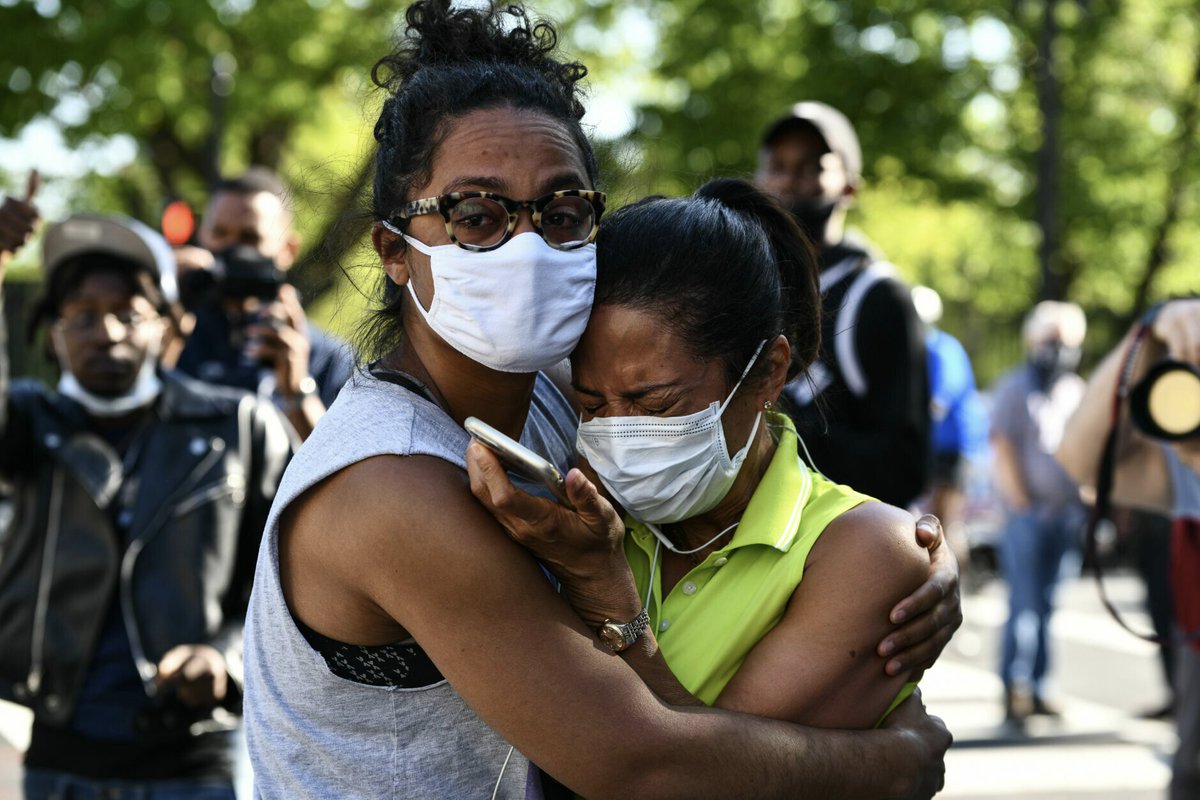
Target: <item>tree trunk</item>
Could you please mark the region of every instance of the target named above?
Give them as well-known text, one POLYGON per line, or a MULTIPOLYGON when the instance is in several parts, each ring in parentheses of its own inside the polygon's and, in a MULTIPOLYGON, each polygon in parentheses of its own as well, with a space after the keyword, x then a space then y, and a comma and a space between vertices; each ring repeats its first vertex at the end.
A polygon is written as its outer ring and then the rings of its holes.
POLYGON ((1155 230, 1145 265, 1135 290, 1133 303, 1123 322, 1123 328, 1129 327, 1144 311, 1154 278, 1170 257, 1169 238, 1179 218, 1189 178, 1188 166, 1194 154, 1197 128, 1200 123, 1200 42, 1197 42, 1196 56, 1191 83, 1188 87, 1177 111, 1177 117, 1182 120, 1177 137, 1173 145, 1174 164, 1168 167, 1168 182, 1164 206, 1164 216, 1155 230))
POLYGON ((1056 4, 1051 0, 1044 3, 1042 27, 1038 42, 1035 69, 1035 82, 1042 121, 1043 138, 1037 157, 1037 185, 1035 199, 1035 216, 1042 235, 1039 247, 1040 281, 1038 299, 1064 299, 1067 287, 1066 277, 1061 269, 1059 249, 1061 245, 1058 206, 1060 160, 1059 155, 1059 133, 1062 110, 1061 88, 1057 78, 1054 61, 1054 46, 1058 31, 1054 10, 1056 4))

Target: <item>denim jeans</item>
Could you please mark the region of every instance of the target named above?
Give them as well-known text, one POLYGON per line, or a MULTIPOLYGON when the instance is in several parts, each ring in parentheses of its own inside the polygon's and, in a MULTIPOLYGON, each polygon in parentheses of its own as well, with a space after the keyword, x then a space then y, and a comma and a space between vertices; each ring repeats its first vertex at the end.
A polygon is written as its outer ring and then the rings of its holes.
POLYGON ((148 781, 129 781, 110 779, 95 779, 54 771, 26 769, 23 780, 24 796, 26 800, 235 800, 234 790, 231 784, 224 782, 201 782, 178 780, 148 781))
POLYGON ((1009 615, 1002 632, 1000 676, 1006 689, 1022 684, 1041 697, 1049 665, 1048 631, 1056 588, 1067 566, 1077 570, 1082 516, 1078 510, 1052 514, 1033 512, 1016 513, 1009 517, 999 551, 1001 568, 1009 590, 1009 615))

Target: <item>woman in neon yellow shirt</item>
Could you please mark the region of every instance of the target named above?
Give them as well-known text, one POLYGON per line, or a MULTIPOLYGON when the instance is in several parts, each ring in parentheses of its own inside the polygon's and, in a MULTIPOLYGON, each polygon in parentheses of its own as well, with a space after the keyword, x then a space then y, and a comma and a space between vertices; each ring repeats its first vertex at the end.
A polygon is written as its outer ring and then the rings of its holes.
POLYGON ((788 417, 773 410, 784 384, 814 361, 821 341, 816 258, 790 214, 744 181, 712 181, 688 199, 650 198, 613 214, 599 232, 596 300, 587 329, 572 358, 574 386, 583 409, 577 447, 613 500, 626 510, 628 529, 580 471, 571 470, 567 490, 576 511, 515 492, 492 457, 476 444, 467 452, 473 490, 513 535, 556 571, 573 606, 616 652, 660 673, 654 688, 669 703, 692 701, 821 727, 868 728, 911 690, 914 669, 885 672, 873 648, 890 630, 889 609, 925 581, 929 556, 913 537, 911 515, 826 480, 801 460, 802 446, 788 417))

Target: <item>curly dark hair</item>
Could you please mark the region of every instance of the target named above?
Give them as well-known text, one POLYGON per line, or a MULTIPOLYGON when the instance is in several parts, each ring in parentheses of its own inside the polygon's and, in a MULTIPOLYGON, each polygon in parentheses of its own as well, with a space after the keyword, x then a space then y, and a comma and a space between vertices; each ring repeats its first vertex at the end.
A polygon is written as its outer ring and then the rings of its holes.
MULTIPOLYGON (((781 333, 788 337, 793 353, 788 378, 794 377, 816 359, 820 344, 821 306, 818 285, 819 268, 815 250, 790 213, 768 195, 743 180, 725 178, 708 181, 689 198, 648 197, 608 216, 597 237, 597 281, 594 304, 628 306, 656 314, 686 343, 695 359, 721 358, 728 383, 732 387, 760 343, 781 333)), ((761 378, 767 371, 767 359, 759 359, 747 380, 761 378)))
MULTIPOLYGON (((522 5, 511 5, 501 8, 452 8, 449 0, 418 0, 407 9, 405 32, 396 50, 373 65, 372 81, 388 93, 373 132, 377 143, 372 211, 375 219, 389 219, 409 197, 411 191, 429 180, 435 153, 453 121, 477 110, 502 107, 536 111, 560 122, 577 143, 589 178, 595 183, 598 173, 597 158, 580 122, 584 112, 579 83, 588 73, 581 63, 560 61, 553 56, 559 38, 553 25, 544 21, 532 22, 522 5)), ((377 357, 393 348, 399 341, 404 294, 391 280, 385 280, 383 307, 377 314, 367 338, 367 350, 377 357)))

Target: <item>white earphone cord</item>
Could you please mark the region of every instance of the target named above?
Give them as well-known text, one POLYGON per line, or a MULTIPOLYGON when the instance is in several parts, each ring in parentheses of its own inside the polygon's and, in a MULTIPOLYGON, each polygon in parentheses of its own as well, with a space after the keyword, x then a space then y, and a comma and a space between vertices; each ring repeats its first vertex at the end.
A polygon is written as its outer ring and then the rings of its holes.
POLYGON ((516 746, 511 746, 506 756, 496 780, 491 798, 492 800, 496 800, 504 773, 516 746))

